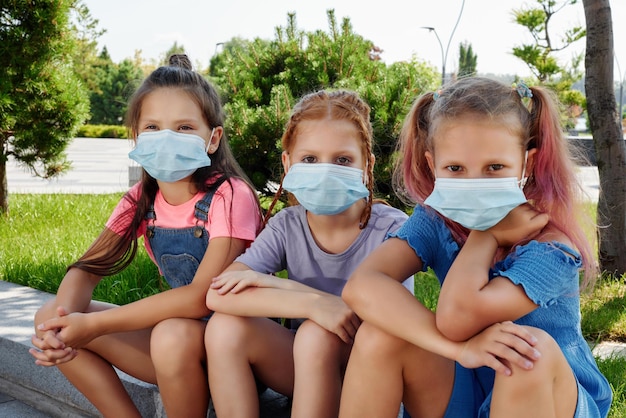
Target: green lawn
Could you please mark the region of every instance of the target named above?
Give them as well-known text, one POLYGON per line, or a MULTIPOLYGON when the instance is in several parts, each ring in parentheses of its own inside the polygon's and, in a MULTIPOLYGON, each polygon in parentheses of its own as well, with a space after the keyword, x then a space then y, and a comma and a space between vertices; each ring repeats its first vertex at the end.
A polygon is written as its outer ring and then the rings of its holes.
MULTIPOLYGON (((103 228, 106 221, 122 194, 95 195, 39 194, 16 194, 10 196, 10 215, 0 218, 0 279, 54 293, 58 287, 68 265, 79 257, 103 228)), ((583 294, 581 303, 583 335, 590 341, 617 341, 626 343, 626 290, 625 277, 617 279, 602 278, 590 292, 583 294)), ((157 269, 142 248, 132 265, 123 272, 100 282, 95 291, 94 298, 120 304, 124 304, 160 291, 164 285, 159 278, 157 269)), ((626 418, 626 358, 598 359, 599 366, 613 387, 615 398, 609 417, 614 418, 626 418)), ((416 274, 416 295, 425 305, 433 309, 437 301, 439 286, 432 273, 416 274)))

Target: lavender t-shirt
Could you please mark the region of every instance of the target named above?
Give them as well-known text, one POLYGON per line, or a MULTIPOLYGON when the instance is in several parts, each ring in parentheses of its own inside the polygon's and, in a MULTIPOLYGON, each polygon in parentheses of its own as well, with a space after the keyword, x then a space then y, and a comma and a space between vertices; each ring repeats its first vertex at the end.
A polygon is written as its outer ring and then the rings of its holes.
MULTIPOLYGON (((374 204, 369 222, 356 239, 344 252, 336 254, 327 253, 318 246, 313 238, 306 219, 306 210, 300 205, 283 209, 271 218, 265 228, 247 250, 236 261, 243 263, 253 270, 264 273, 274 273, 286 269, 290 280, 294 280, 316 289, 339 296, 346 282, 354 270, 367 255, 384 241, 388 233, 397 230, 408 217, 404 212, 383 204, 374 204)), ((413 294, 413 278, 409 277, 403 284, 413 294)))

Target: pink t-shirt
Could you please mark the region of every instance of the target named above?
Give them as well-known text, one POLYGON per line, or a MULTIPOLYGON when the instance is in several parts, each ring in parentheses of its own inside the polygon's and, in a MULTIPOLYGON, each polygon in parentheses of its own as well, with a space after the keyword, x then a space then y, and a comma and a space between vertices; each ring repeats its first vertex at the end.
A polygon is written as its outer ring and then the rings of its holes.
MULTIPOLYGON (((231 237, 251 242, 255 239, 261 221, 255 195, 245 182, 239 179, 231 178, 232 189, 228 181, 223 182, 218 188, 213 197, 209 209, 208 218, 205 227, 209 235, 209 240, 219 237, 231 237)), ((154 209, 156 216, 155 226, 166 228, 174 228, 178 229, 196 226, 195 205, 204 196, 205 192, 199 192, 187 202, 179 205, 171 205, 166 202, 160 190, 158 190, 155 198, 154 209)), ((131 207, 131 202, 123 198, 117 205, 106 224, 108 228, 121 236, 132 220, 129 216, 125 221, 115 223, 114 220, 131 207)), ((137 183, 128 191, 135 200, 141 192, 141 183, 137 183)), ((144 220, 140 225, 137 232, 137 236, 144 236, 148 222, 144 220)), ((150 257, 154 259, 148 240, 144 240, 145 247, 150 257)))

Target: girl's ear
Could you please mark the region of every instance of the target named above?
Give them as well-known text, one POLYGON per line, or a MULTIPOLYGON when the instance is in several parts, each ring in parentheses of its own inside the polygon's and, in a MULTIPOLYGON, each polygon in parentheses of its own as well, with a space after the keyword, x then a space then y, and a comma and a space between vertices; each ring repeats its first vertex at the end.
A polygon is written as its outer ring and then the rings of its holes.
POLYGON ((369 158, 365 167, 363 171, 363 176, 362 180, 363 182, 366 186, 370 186, 369 183, 369 178, 374 176, 373 175, 373 171, 375 162, 375 157, 373 153, 371 153, 369 158), (372 173, 372 176, 369 175, 369 173, 372 173))
POLYGON ((367 167, 369 170, 373 170, 374 164, 375 166, 375 161, 376 159, 374 154, 372 153, 369 158, 368 167, 367 167))
POLYGON ((535 162, 535 157, 537 152, 537 148, 533 148, 526 151, 528 152, 526 160, 526 167, 525 176, 527 177, 531 177, 534 168, 535 162))
POLYGON ((222 126, 217 126, 212 130, 212 134, 210 138, 209 139, 208 152, 209 154, 213 154, 218 148, 224 131, 222 126))
POLYGON ((289 153, 287 151, 283 151, 281 155, 281 160, 285 174, 288 172, 290 165, 289 153))
POLYGON ((434 158, 431 152, 430 151, 426 151, 425 154, 424 154, 432 174, 435 178, 437 177, 435 171, 434 158))

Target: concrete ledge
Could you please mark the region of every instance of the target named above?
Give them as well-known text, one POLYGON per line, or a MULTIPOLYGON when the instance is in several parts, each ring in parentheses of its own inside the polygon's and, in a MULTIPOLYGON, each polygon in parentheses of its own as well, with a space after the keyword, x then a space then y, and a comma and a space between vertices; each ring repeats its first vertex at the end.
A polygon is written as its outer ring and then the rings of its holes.
MULTIPOLYGON (((30 338, 34 331, 33 320, 36 310, 48 300, 52 298, 52 294, 0 280, 0 392, 8 395, 52 417, 66 418, 83 417, 99 417, 99 413, 83 395, 67 381, 57 368, 37 366, 28 351, 32 346, 30 338)), ((118 370, 118 372, 127 390, 144 417, 159 418, 166 417, 157 387, 134 378, 118 370)), ((268 389, 260 398, 261 418, 289 418, 291 404, 289 399, 268 389)), ((215 417, 214 411, 210 410, 207 416, 215 417)))
MULTIPOLYGON (((0 281, 0 364, 0 391, 5 393, 53 417, 94 417, 99 416, 98 412, 84 396, 67 381, 57 368, 37 366, 28 351, 32 346, 30 338, 33 333, 33 318, 37 309, 54 295, 3 281, 0 281)), ((123 383, 138 407, 146 417, 165 417, 159 393, 155 385, 148 384, 118 371, 123 383)))

